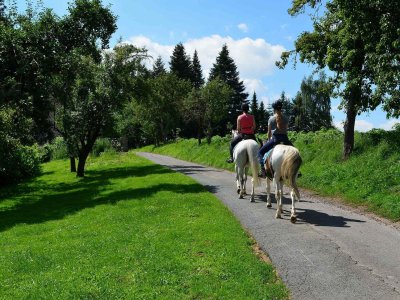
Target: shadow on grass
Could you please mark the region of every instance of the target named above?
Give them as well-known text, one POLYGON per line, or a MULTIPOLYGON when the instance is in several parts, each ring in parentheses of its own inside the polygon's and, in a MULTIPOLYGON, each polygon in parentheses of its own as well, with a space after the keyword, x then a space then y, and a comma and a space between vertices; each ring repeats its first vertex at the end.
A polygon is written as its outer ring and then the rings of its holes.
POLYGON ((114 191, 105 195, 101 195, 101 191, 105 191, 107 186, 112 184, 112 180, 120 178, 134 177, 139 178, 148 175, 174 173, 175 172, 157 165, 151 165, 153 166, 116 168, 100 171, 87 171, 87 177, 83 178, 78 182, 61 184, 46 187, 45 184, 38 184, 27 189, 22 188, 18 193, 14 193, 13 197, 17 203, 13 206, 9 208, 4 208, 0 213, 0 231, 4 231, 18 224, 35 224, 53 220, 58 220, 87 208, 91 208, 103 204, 114 204, 122 200, 144 200, 148 197, 160 191, 169 191, 177 193, 197 193, 205 191, 204 187, 197 184, 176 184, 162 183, 144 188, 133 188, 114 191), (42 193, 46 191, 46 195, 34 197, 35 193, 42 193), (29 194, 23 194, 29 190, 29 194))

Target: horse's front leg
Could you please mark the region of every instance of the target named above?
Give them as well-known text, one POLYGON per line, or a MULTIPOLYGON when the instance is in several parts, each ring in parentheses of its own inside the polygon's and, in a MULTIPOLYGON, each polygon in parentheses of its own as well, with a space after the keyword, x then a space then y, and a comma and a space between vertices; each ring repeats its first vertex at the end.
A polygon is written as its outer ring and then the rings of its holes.
POLYGON ((276 218, 281 218, 282 208, 282 184, 278 176, 278 180, 275 176, 274 180, 275 182, 275 186, 276 192, 275 190, 277 205, 276 218))
POLYGON ((291 194, 292 203, 291 214, 291 219, 290 219, 292 223, 295 223, 297 220, 296 211, 295 206, 296 194, 294 190, 295 189, 292 189, 291 194))
POLYGON ((271 189, 271 182, 269 178, 266 179, 266 184, 267 198, 267 202, 266 206, 269 208, 271 208, 272 207, 271 202, 271 195, 270 197, 271 189))

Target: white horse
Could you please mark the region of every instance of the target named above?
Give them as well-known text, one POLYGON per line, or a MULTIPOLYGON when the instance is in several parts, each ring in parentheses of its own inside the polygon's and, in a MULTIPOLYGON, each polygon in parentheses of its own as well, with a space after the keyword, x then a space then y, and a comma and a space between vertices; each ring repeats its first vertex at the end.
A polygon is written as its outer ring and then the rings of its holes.
MULTIPOLYGON (((281 218, 282 208, 283 182, 286 181, 291 188, 291 197, 292 201, 291 214, 291 223, 296 223, 297 219, 295 207, 295 197, 300 202, 300 195, 296 181, 298 174, 298 172, 302 162, 299 151, 294 146, 280 145, 275 145, 269 158, 273 171, 273 180, 275 187, 275 194, 277 205, 276 218, 281 218)), ((267 207, 271 207, 270 186, 270 181, 267 177, 267 207)), ((267 162, 265 166, 267 170, 267 162)))
POLYGON ((246 189, 247 173, 250 166, 252 173, 252 183, 251 202, 254 202, 254 187, 260 185, 260 181, 258 177, 259 164, 257 159, 257 155, 259 147, 258 143, 251 139, 247 139, 239 142, 235 147, 233 152, 233 156, 235 164, 236 177, 237 187, 237 193, 239 194, 239 198, 242 199, 246 193, 246 189))

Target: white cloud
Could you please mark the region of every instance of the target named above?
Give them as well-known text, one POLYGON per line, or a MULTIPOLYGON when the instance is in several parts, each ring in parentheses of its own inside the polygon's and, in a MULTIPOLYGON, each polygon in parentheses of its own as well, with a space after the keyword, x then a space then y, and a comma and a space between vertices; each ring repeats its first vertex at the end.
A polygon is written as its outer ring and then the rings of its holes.
POLYGON ((381 128, 385 130, 391 130, 396 123, 400 123, 400 120, 394 119, 389 119, 391 120, 386 120, 388 121, 382 124, 380 124, 378 128, 381 128))
POLYGON ((242 31, 246 33, 247 31, 248 33, 248 28, 247 24, 243 23, 242 23, 237 26, 241 31, 242 31))
MULTIPOLYGON (((224 37, 217 35, 213 35, 195 39, 190 39, 184 43, 186 53, 192 56, 196 49, 206 78, 209 72, 216 60, 216 58, 221 50, 223 45, 227 44, 230 55, 235 62, 238 69, 240 78, 247 78, 247 80, 255 80, 272 74, 276 68, 275 61, 279 60, 281 53, 286 49, 281 45, 273 45, 262 39, 257 39, 245 38, 236 40, 228 36, 224 37)), ((144 36, 134 36, 129 39, 129 42, 137 46, 146 47, 150 55, 155 59, 160 55, 167 67, 175 45, 162 45, 144 36)))
POLYGON ((334 121, 333 123, 334 127, 342 131, 343 131, 343 129, 344 121, 334 121))
POLYGON ((249 98, 251 98, 253 94, 253 92, 256 92, 257 95, 263 94, 267 91, 267 87, 264 84, 260 79, 244 79, 243 82, 246 88, 246 92, 249 94, 249 98))
POLYGON ((374 125, 371 123, 367 121, 363 120, 356 120, 355 123, 355 130, 361 132, 366 132, 374 128, 374 125))

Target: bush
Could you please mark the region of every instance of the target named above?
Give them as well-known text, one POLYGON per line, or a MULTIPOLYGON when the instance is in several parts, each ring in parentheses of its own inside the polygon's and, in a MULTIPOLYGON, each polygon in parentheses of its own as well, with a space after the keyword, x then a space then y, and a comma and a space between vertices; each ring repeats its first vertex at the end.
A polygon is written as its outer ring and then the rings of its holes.
MULTIPOLYGON (((97 139, 92 149, 91 154, 97 157, 100 156, 101 153, 106 152, 115 152, 116 150, 111 140, 107 138, 101 138, 97 139)), ((115 143, 115 147, 118 147, 118 145, 119 144, 115 143)))
POLYGON ((4 185, 17 182, 37 175, 40 171, 40 158, 38 146, 23 146, 18 139, 14 139, 7 136, 0 137, 0 185, 4 185))
POLYGON ((69 157, 67 149, 67 146, 63 138, 61 137, 56 137, 50 145, 50 152, 51 160, 64 159, 69 157))

